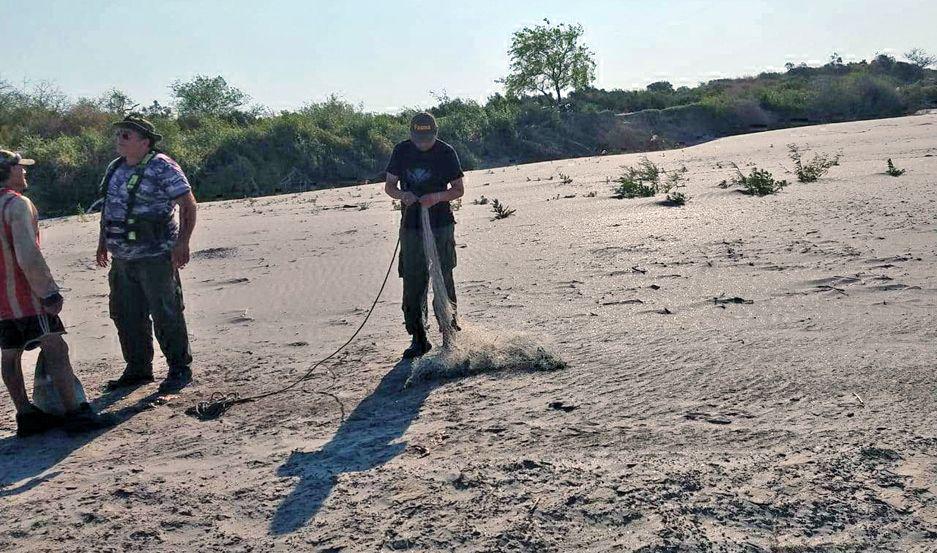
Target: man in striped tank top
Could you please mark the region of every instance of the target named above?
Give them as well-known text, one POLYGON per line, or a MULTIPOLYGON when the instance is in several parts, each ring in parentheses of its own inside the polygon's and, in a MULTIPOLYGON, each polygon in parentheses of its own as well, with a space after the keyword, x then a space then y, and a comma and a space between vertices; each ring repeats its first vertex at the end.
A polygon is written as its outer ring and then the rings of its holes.
POLYGON ((75 396, 75 378, 70 363, 68 347, 62 335, 67 333, 59 316, 64 301, 39 248, 38 213, 32 202, 21 194, 27 187, 25 167, 34 164, 33 160, 23 159, 21 155, 10 151, 0 150, 0 276, 0 357, 3 380, 15 405, 18 437, 36 434, 61 425, 74 430, 99 428, 109 422, 95 413, 88 403, 78 403, 75 396), (24 384, 21 361, 23 351, 40 347, 56 390, 66 410, 65 418, 44 413, 30 402, 24 384))

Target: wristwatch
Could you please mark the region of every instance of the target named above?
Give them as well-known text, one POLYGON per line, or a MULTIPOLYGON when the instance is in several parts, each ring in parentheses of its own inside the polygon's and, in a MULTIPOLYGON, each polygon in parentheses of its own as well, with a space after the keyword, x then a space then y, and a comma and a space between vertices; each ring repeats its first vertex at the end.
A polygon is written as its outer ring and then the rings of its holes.
POLYGON ((54 292, 54 293, 46 297, 41 299, 40 302, 43 307, 50 307, 60 302, 64 299, 62 295, 58 292, 54 292))

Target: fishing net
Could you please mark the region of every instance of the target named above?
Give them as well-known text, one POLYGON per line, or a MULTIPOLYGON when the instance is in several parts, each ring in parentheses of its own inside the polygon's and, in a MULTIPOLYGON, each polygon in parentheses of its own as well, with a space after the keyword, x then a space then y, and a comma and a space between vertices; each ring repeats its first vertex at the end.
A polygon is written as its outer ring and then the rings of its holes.
POLYGON ((526 333, 510 332, 491 332, 468 326, 463 322, 459 331, 453 328, 454 307, 448 296, 427 209, 420 209, 422 236, 433 294, 433 308, 443 339, 443 346, 434 350, 415 361, 407 384, 434 379, 446 379, 488 372, 516 370, 539 371, 549 371, 565 368, 564 362, 534 337, 526 333))

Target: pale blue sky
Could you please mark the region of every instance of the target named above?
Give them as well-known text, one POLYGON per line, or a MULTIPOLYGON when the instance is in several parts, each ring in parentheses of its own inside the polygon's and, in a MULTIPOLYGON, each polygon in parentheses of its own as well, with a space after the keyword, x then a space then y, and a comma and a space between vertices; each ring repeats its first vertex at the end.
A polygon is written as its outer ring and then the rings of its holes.
POLYGON ((502 87, 493 81, 505 75, 508 65, 507 52, 513 32, 547 17, 556 22, 582 23, 586 42, 596 54, 598 88, 637 88, 659 79, 689 85, 719 77, 750 75, 769 69, 781 69, 786 61, 824 63, 835 49, 848 60, 868 58, 881 51, 899 55, 914 46, 937 53, 937 1, 733 0, 685 1, 650 0, 428 1, 410 0, 376 1, 108 0, 0 0, 0 48, 4 62, 0 67, 0 78, 19 85, 27 81, 52 81, 71 97, 98 95, 113 86, 124 90, 140 103, 169 100, 168 83, 200 74, 221 75, 265 106, 278 110, 298 107, 334 93, 373 112, 433 105, 430 90, 481 101, 502 87))

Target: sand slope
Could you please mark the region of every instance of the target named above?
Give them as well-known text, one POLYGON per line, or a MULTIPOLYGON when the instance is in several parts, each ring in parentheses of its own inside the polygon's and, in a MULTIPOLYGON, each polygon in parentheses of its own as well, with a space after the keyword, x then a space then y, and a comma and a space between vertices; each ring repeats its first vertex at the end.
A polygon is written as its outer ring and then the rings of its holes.
POLYGON ((14 439, 10 401, 0 403, 0 549, 18 551, 372 551, 376 550, 543 551, 934 551, 937 546, 937 282, 937 115, 922 116, 743 135, 648 157, 667 168, 688 167, 690 202, 684 209, 660 206, 659 199, 615 200, 609 183, 640 155, 577 159, 469 173, 457 230, 459 265, 456 274, 462 317, 479 328, 527 331, 549 339, 570 365, 564 372, 485 375, 402 388, 410 369, 398 356, 407 344, 400 312, 400 283, 395 274, 362 337, 305 386, 336 395, 298 394, 236 408, 218 422, 199 422, 182 414, 194 401, 215 391, 249 394, 283 384, 343 342, 364 316, 390 260, 398 217, 378 185, 201 206, 193 263, 184 272, 188 321, 194 338, 196 382, 180 396, 157 400, 154 385, 125 396, 101 396, 100 385, 121 373, 120 351, 107 312, 106 275, 92 265, 97 223, 73 218, 44 223, 44 248, 68 298, 64 314, 76 367, 91 395, 126 421, 100 436, 14 439), (776 197, 754 198, 714 186, 733 173, 727 162, 758 165, 793 181, 785 145, 843 153, 842 164, 817 184, 794 184, 776 197), (492 222, 489 207, 470 203, 484 194, 518 209, 514 217, 492 222), (887 157, 908 172, 898 179, 883 174, 887 157), (715 303, 718 297, 753 303, 715 303))

